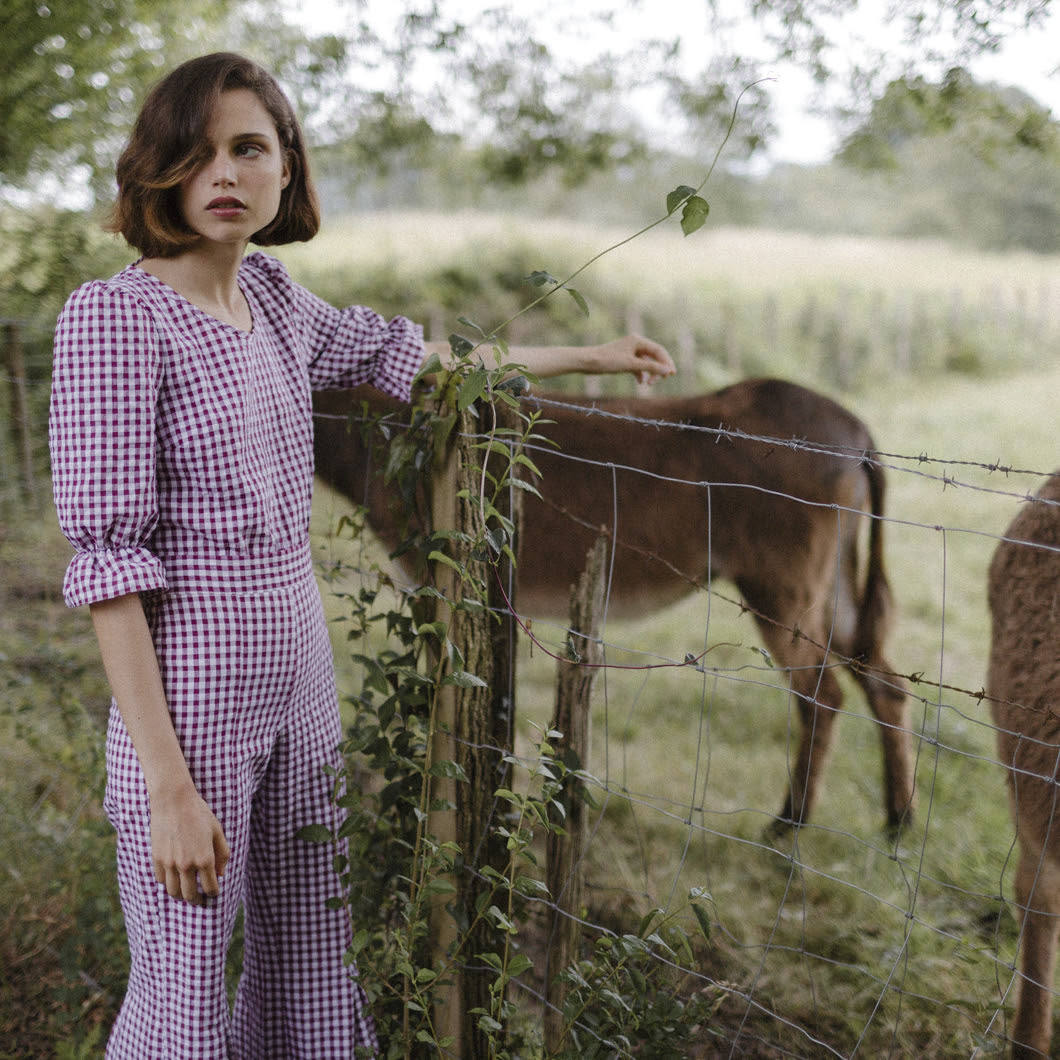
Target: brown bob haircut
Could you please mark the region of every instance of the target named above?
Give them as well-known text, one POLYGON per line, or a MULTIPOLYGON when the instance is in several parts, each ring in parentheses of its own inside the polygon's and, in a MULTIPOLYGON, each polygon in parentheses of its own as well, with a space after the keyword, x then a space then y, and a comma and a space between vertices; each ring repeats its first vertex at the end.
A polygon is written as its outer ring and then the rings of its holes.
POLYGON ((180 186, 210 159, 205 131, 222 92, 246 88, 253 91, 273 120, 291 177, 283 192, 276 218, 252 236, 253 243, 263 246, 310 240, 321 226, 317 196, 310 177, 305 142, 293 108, 274 78, 258 64, 238 54, 221 52, 207 55, 182 63, 161 80, 147 96, 116 168, 118 195, 108 228, 119 233, 146 257, 176 257, 199 239, 184 220, 179 201, 180 186))

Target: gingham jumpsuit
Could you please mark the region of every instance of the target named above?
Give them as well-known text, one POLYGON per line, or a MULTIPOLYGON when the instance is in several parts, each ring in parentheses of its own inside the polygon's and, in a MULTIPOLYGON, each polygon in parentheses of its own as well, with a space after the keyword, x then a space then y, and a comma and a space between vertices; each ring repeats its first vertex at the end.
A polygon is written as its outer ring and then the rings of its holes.
POLYGON ((198 790, 219 820, 233 852, 216 900, 199 907, 170 897, 151 871, 148 795, 134 749, 113 703, 108 728, 105 809, 117 832, 118 880, 132 958, 128 990, 107 1046, 108 1060, 349 1060, 356 1045, 376 1046, 373 1027, 353 972, 341 963, 348 939, 346 914, 324 904, 340 890, 333 866, 336 847, 304 843, 294 835, 306 823, 335 823, 324 764, 333 763, 341 734, 329 640, 310 558, 308 530, 312 479, 311 389, 368 384, 405 399, 422 358, 422 331, 403 317, 388 322, 360 306, 339 311, 293 283, 278 261, 254 252, 240 265, 239 282, 252 310, 253 330, 245 333, 211 317, 136 265, 74 291, 58 321, 55 343, 50 431, 55 500, 61 527, 76 550, 63 582, 66 603, 75 606, 138 592, 144 603, 177 735, 198 790), (245 907, 245 967, 231 1014, 224 989, 225 956, 240 903, 245 907))

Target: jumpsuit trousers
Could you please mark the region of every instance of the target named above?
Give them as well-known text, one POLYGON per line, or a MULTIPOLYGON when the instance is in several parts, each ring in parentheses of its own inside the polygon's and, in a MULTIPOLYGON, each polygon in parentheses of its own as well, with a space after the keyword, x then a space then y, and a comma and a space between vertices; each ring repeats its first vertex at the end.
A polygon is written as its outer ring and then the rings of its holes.
POLYGON ((201 907, 170 897, 151 869, 148 797, 137 757, 116 708, 112 705, 107 744, 108 783, 104 806, 117 832, 119 889, 132 953, 128 991, 108 1044, 107 1060, 325 1060, 355 1057, 355 1046, 376 1050, 374 1030, 353 968, 342 963, 350 932, 345 912, 325 904, 341 890, 332 861, 342 848, 305 842, 295 835, 304 825, 338 823, 326 764, 339 766, 336 748, 341 736, 330 645, 308 546, 302 552, 267 559, 165 557, 170 590, 143 597, 177 734, 199 791, 220 821, 232 853, 217 897, 201 907), (225 986, 226 956, 240 904, 244 904, 244 966, 231 1016, 225 986))

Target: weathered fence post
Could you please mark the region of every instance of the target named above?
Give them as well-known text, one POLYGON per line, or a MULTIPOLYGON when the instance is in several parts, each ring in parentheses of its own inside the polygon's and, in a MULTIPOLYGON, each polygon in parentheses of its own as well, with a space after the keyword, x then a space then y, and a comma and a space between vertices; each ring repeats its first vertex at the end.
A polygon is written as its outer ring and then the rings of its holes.
POLYGON ((737 378, 742 372, 742 358, 737 324, 738 310, 734 303, 727 298, 721 305, 721 347, 723 351, 726 364, 731 375, 737 378))
MULTIPOLYGON (((458 519, 458 490, 460 455, 456 438, 452 434, 445 444, 437 447, 431 485, 431 526, 435 529, 456 527, 458 519)), ((457 821, 454 809, 457 803, 456 778, 435 772, 424 781, 431 785, 428 831, 438 844, 457 843, 457 821)), ((457 690, 455 686, 442 684, 436 690, 436 706, 430 753, 433 770, 439 763, 456 761, 455 735, 457 707, 457 690)), ((463 1057, 463 1001, 459 977, 450 976, 454 985, 447 991, 436 994, 435 1029, 438 1037, 452 1042, 449 1056, 463 1057)), ((431 903, 430 931, 435 970, 447 967, 458 937, 458 919, 450 907, 452 899, 443 893, 436 893, 431 903)), ((445 564, 434 563, 433 584, 440 594, 436 605, 435 620, 450 628, 450 640, 456 640, 455 605, 461 588, 456 572, 445 564)), ((432 672, 440 672, 440 655, 431 660, 432 672)), ((459 893, 459 877, 450 880, 455 893, 459 893)), ((454 559, 459 565, 466 557, 457 554, 454 559)))
MULTIPOLYGON (((627 334, 634 334, 643 335, 645 330, 643 313, 639 307, 635 306, 627 306, 625 326, 627 334)), ((646 382, 642 383, 638 379, 635 383, 634 390, 637 396, 648 396, 651 392, 650 384, 646 382)))
POLYGON ((21 492, 24 499, 35 503, 37 496, 33 457, 33 443, 27 395, 24 355, 18 321, 4 321, 3 330, 3 358, 4 368, 9 380, 11 435, 18 461, 21 492))
MULTIPOLYGON (((456 762, 464 775, 460 782, 439 774, 431 778, 437 809, 431 813, 429 827, 436 840, 454 842, 460 850, 460 872, 451 880, 456 892, 432 907, 432 942, 438 966, 448 964, 453 945, 475 920, 452 973, 453 987, 439 1003, 435 1018, 439 1035, 454 1039, 447 1056, 475 1058, 489 1056, 489 1043, 466 1014, 475 1008, 490 1008, 490 980, 475 955, 499 950, 498 935, 484 917, 475 921, 476 900, 489 884, 479 872, 485 864, 503 873, 508 858, 504 842, 490 837, 496 790, 503 782, 503 757, 512 750, 513 686, 516 642, 514 620, 505 605, 499 584, 513 580, 505 562, 495 567, 472 555, 471 545, 453 540, 451 556, 459 566, 485 581, 488 607, 461 608, 461 587, 455 572, 445 564, 436 564, 436 584, 444 596, 437 617, 449 625, 449 641, 459 653, 465 671, 484 681, 484 685, 447 684, 439 689, 438 721, 432 740, 432 760, 456 762)), ((471 436, 482 432, 481 424, 467 411, 458 420, 444 451, 436 455, 436 471, 432 484, 432 517, 434 529, 451 529, 471 539, 481 538, 478 465, 481 458, 471 436)), ((509 491, 495 506, 518 525, 518 491, 509 491)), ((498 420, 511 427, 506 406, 496 408, 498 420)), ((478 406, 480 415, 490 415, 489 407, 478 406)))
MULTIPOLYGON (((571 780, 560 797, 565 810, 562 835, 549 831, 546 840, 546 882, 554 907, 546 964, 545 1045, 549 1052, 559 1051, 564 1032, 563 1006, 568 986, 555 978, 578 958, 584 879, 583 861, 587 834, 586 807, 579 780, 571 780)), ((564 735, 556 740, 556 754, 572 768, 584 768, 588 763, 590 748, 590 696, 604 654, 599 639, 599 621, 602 608, 608 543, 602 535, 588 552, 585 571, 572 589, 568 648, 572 661, 558 660, 557 689, 552 728, 564 735)))

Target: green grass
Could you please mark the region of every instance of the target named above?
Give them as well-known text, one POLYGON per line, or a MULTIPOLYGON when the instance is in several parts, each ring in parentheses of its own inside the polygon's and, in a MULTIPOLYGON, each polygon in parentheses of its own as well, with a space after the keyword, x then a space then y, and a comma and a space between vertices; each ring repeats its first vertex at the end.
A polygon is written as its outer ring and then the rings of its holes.
MULTIPOLYGON (((771 1055, 755 1035, 800 1056, 823 1055, 817 1039, 843 1055, 967 1056, 986 1027, 1007 983, 1016 929, 999 896, 1008 895, 1012 831, 987 710, 975 695, 984 682, 988 636, 984 577, 994 541, 1017 509, 1016 495, 1038 488, 1037 477, 984 471, 993 461, 1046 473, 1057 464, 1054 404, 1060 381, 1056 355, 1041 352, 1033 368, 1014 342, 997 346, 981 369, 892 375, 881 362, 842 399, 869 423, 890 465, 886 552, 899 612, 889 654, 901 673, 924 675, 914 690, 921 806, 916 824, 897 849, 884 837, 878 740, 860 695, 852 686, 813 826, 802 831, 796 852, 761 840, 786 786, 791 708, 780 677, 765 666, 749 616, 715 599, 708 624, 702 595, 636 623, 608 624, 610 662, 678 660, 709 645, 717 678, 682 668, 607 672, 597 684, 592 771, 604 786, 589 875, 591 920, 613 927, 702 885, 712 894, 716 926, 700 970, 719 1007, 710 1034, 729 1042, 743 1026, 743 1055, 771 1055)), ((0 1057, 94 1056, 120 993, 125 960, 111 867, 112 843, 101 815, 101 718, 107 697, 86 613, 65 610, 57 595, 67 552, 49 513, 26 513, 6 501, 0 544, 0 622, 5 698, 0 717, 0 1057)), ((710 315, 725 297, 746 306, 771 293, 794 314, 811 288, 823 304, 844 284, 888 293, 905 284, 935 299, 938 320, 948 315, 953 283, 972 301, 991 286, 1060 289, 1058 260, 961 254, 936 246, 715 231, 686 241, 667 229, 621 251, 577 282, 595 309, 584 329, 621 326, 619 307, 635 292, 649 319, 672 319, 681 304, 696 335, 710 332, 710 315)), ((498 254, 562 272, 561 255, 575 265, 615 234, 538 225, 530 234, 494 218, 374 218, 332 227, 330 239, 284 252, 295 270, 357 295, 357 282, 398 297, 454 260, 465 273, 498 254)), ((555 662, 523 642, 518 712, 523 750, 551 711, 555 662)), ((355 562, 363 545, 330 534, 346 504, 321 488, 314 509, 313 544, 321 561, 355 562)), ((768 369, 835 393, 834 379, 817 374, 821 357, 776 350, 762 356, 768 369)), ((706 345, 680 386, 720 384, 732 375, 718 348, 706 345)), ((326 593, 341 686, 356 688, 339 599, 326 593)), ((534 625, 544 642, 560 640, 545 622, 534 625)), ((466 275, 445 296, 460 298, 466 275)))

